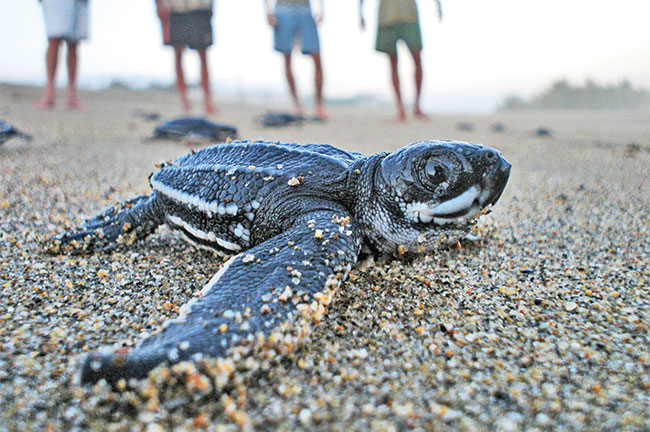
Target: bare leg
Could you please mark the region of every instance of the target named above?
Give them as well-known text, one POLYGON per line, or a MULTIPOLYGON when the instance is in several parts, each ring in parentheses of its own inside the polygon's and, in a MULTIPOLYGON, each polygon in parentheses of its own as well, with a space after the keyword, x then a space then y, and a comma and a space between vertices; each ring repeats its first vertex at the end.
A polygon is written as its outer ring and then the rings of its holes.
POLYGON ((420 107, 420 101, 422 82, 423 74, 422 63, 421 59, 420 50, 411 51, 413 57, 415 68, 415 74, 416 96, 414 104, 414 114, 417 118, 422 119, 428 119, 427 115, 423 113, 420 107))
POLYGON ((179 45, 174 45, 175 53, 175 65, 177 80, 177 87, 183 106, 185 112, 188 113, 191 107, 188 99, 187 94, 182 65, 182 60, 183 46, 179 45))
POLYGON ((68 109, 74 109, 72 110, 80 109, 82 106, 77 96, 77 42, 67 42, 67 59, 68 83, 66 101, 66 105, 68 109))
POLYGON ((316 113, 317 117, 321 119, 325 119, 328 117, 324 107, 322 87, 323 87, 323 76, 321 60, 319 53, 311 54, 314 60, 315 74, 316 105, 316 113))
POLYGON ((215 114, 216 110, 213 104, 211 94, 209 78, 209 73, 207 61, 207 54, 206 49, 198 49, 201 65, 201 82, 204 93, 205 109, 206 114, 215 114))
POLYGON ((46 70, 47 80, 43 96, 42 97, 37 104, 37 107, 41 109, 49 109, 54 108, 56 103, 55 98, 55 90, 54 88, 55 78, 58 62, 58 55, 59 47, 62 41, 62 38, 50 38, 48 41, 48 47, 46 53, 46 70))
POLYGON ((284 54, 285 62, 285 71, 286 77, 290 90, 295 109, 296 115, 302 115, 303 113, 302 107, 298 97, 294 77, 292 72, 291 63, 291 53, 284 54))
POLYGON ((398 62, 397 53, 392 54, 388 54, 390 59, 392 82, 395 95, 398 112, 397 120, 401 122, 406 121, 406 115, 401 96, 399 75, 398 68, 398 62))

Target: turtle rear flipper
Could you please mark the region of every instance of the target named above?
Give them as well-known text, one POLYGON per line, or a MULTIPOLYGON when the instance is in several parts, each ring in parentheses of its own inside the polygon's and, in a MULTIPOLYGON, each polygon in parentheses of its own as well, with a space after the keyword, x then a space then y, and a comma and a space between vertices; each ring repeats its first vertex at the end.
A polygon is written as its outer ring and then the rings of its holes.
POLYGON ((26 141, 32 141, 33 139, 34 138, 30 135, 19 130, 15 129, 14 128, 15 134, 16 136, 26 141))
POLYGON ((3 120, 0 119, 0 144, 2 144, 6 141, 13 137, 17 137, 27 141, 31 141, 33 137, 21 131, 12 125, 3 120))
POLYGON ((280 353, 288 352, 300 338, 307 334, 310 326, 321 319, 336 290, 357 258, 362 239, 358 228, 351 222, 348 212, 332 203, 324 203, 319 209, 297 218, 292 228, 230 259, 194 299, 182 307, 179 318, 165 323, 161 332, 141 341, 133 351, 127 354, 90 354, 84 362, 81 377, 82 383, 93 383, 102 379, 114 384, 120 379, 144 378, 149 371, 160 364, 172 364, 201 356, 210 357, 223 357, 238 349, 243 356, 250 350, 273 349, 280 353))
POLYGON ((88 220, 76 230, 64 232, 48 240, 45 246, 50 253, 82 253, 97 250, 106 250, 111 249, 122 243, 129 244, 152 233, 163 222, 158 208, 157 193, 141 196, 116 204, 93 218, 88 220))

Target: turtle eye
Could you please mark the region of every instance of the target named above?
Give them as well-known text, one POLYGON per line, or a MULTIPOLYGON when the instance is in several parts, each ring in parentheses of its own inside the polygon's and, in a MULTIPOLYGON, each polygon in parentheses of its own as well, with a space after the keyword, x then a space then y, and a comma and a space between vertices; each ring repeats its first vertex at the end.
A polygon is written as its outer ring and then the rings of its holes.
POLYGON ((438 160, 429 160, 426 165, 425 168, 426 175, 429 182, 435 185, 439 185, 447 180, 449 176, 449 168, 438 160))

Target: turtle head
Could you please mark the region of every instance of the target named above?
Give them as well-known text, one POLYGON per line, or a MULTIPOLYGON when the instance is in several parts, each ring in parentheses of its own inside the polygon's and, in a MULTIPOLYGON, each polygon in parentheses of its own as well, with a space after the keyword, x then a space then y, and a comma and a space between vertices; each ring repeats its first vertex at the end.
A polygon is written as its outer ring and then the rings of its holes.
POLYGON ((425 141, 414 143, 384 157, 375 172, 375 204, 381 207, 382 215, 377 222, 384 225, 390 221, 387 227, 377 227, 373 231, 381 237, 371 242, 382 252, 425 252, 434 248, 446 234, 465 233, 478 217, 496 203, 503 191, 508 180, 511 166, 496 150, 483 146, 454 141, 425 141))

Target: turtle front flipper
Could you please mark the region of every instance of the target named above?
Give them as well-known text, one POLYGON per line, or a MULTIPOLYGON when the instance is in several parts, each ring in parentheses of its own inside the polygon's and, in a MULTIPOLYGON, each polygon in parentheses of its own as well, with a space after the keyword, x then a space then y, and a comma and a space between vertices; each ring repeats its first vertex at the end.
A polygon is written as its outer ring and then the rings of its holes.
POLYGON ((82 383, 92 383, 102 379, 114 384, 121 378, 144 378, 151 369, 162 363, 171 364, 201 356, 210 357, 223 357, 237 350, 242 357, 252 349, 273 349, 281 353, 287 352, 306 334, 313 323, 320 321, 341 282, 357 260, 362 238, 358 229, 345 210, 332 203, 326 203, 327 206, 299 217, 290 229, 229 260, 195 298, 183 307, 178 318, 165 323, 161 332, 143 340, 129 354, 90 354, 83 364, 82 383))
POLYGON ((93 218, 88 220, 76 230, 65 232, 51 238, 46 242, 45 247, 50 253, 82 253, 97 250, 104 250, 113 248, 120 243, 129 244, 135 240, 151 234, 162 222, 161 212, 158 207, 157 193, 145 196, 141 196, 116 204, 93 218))

